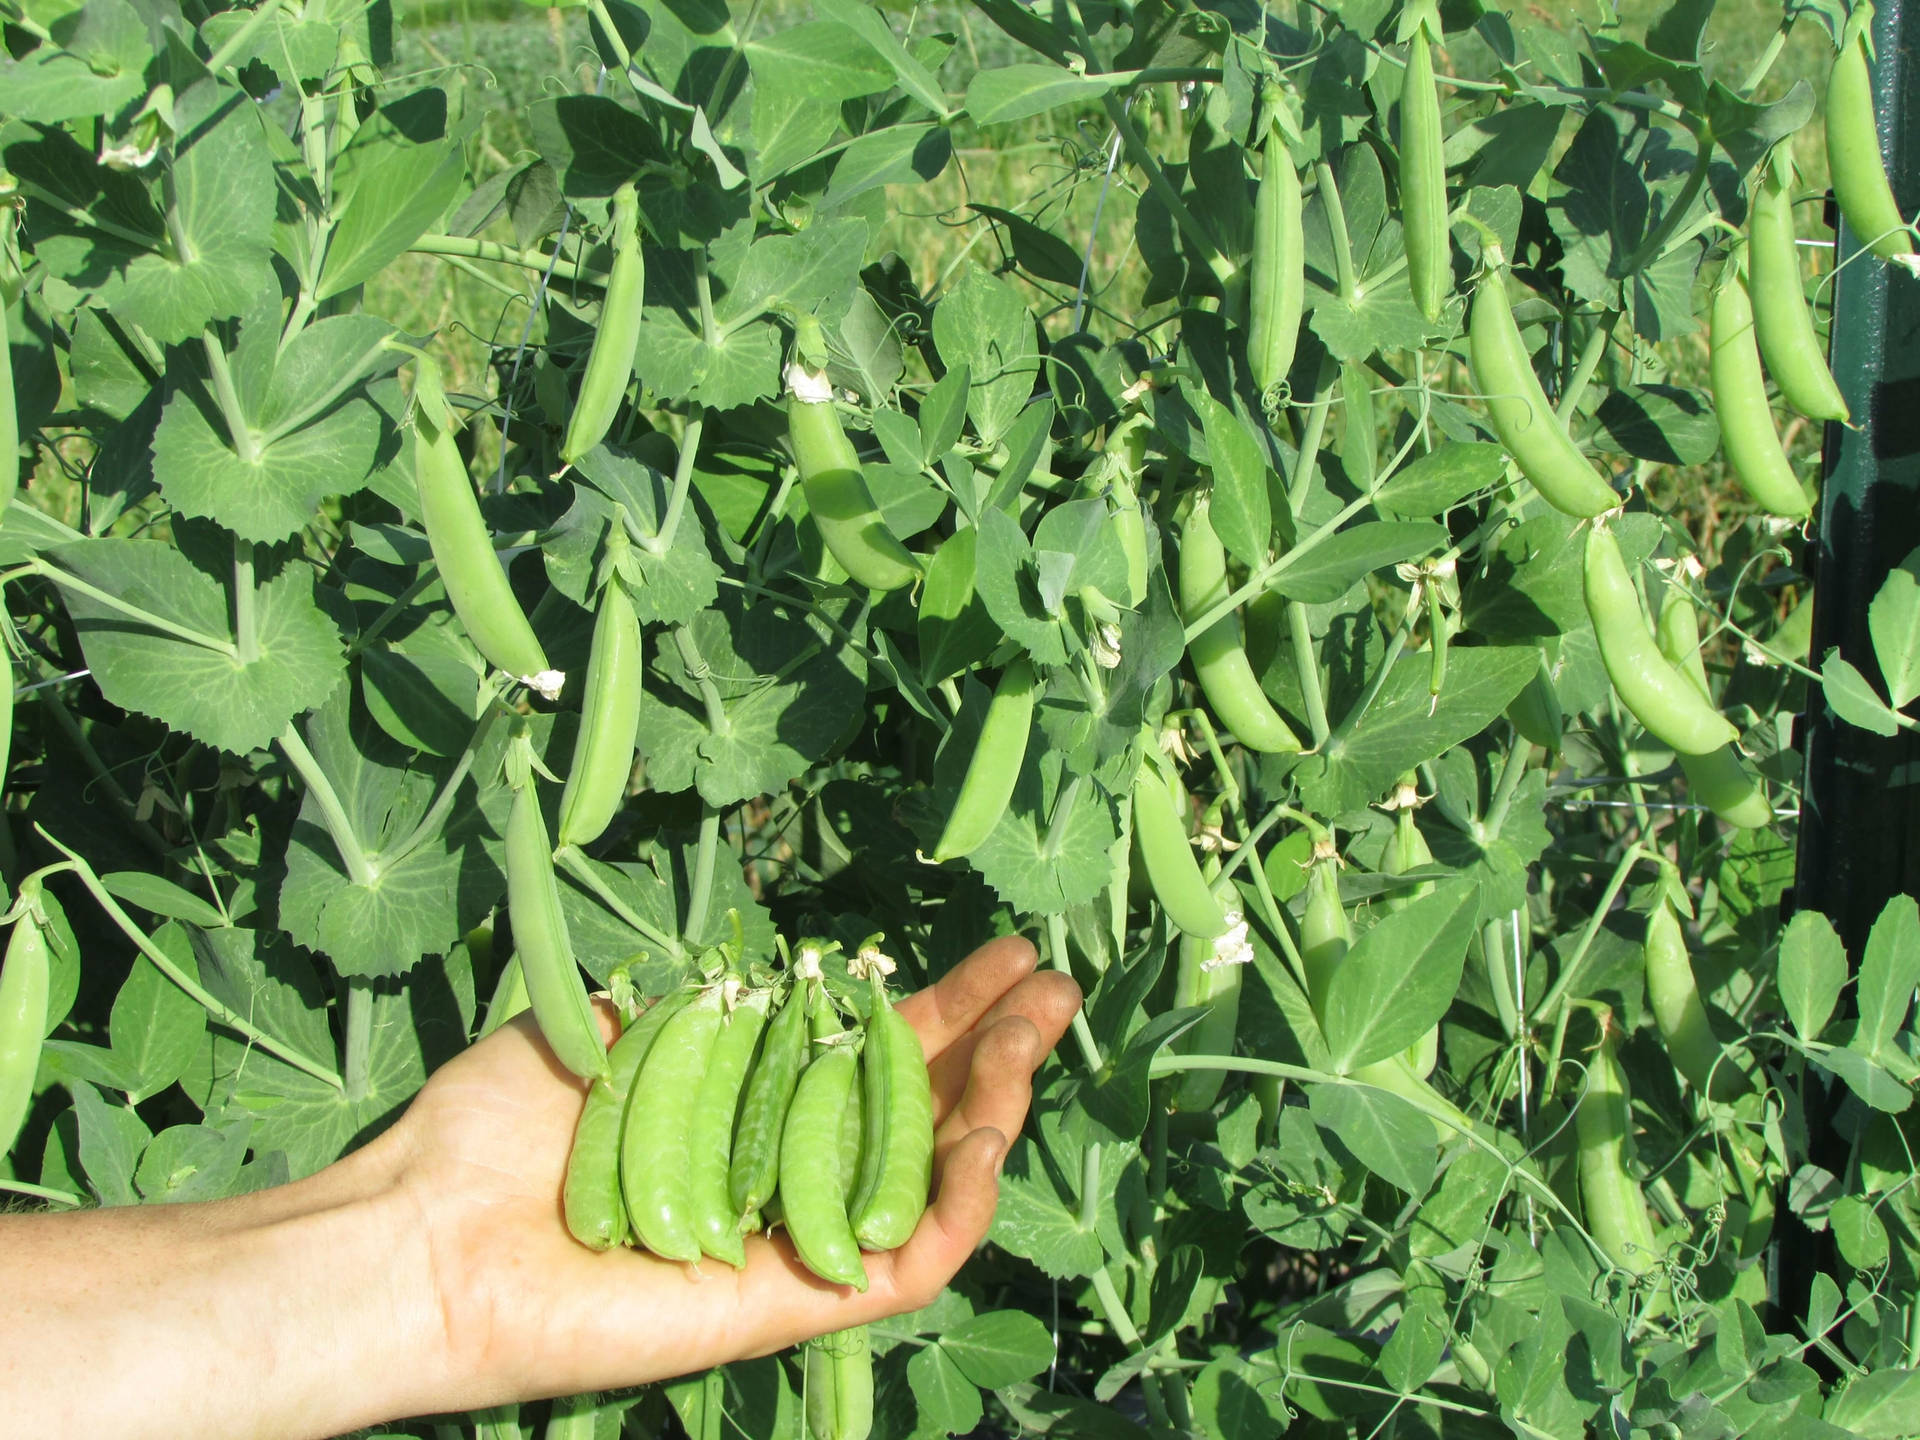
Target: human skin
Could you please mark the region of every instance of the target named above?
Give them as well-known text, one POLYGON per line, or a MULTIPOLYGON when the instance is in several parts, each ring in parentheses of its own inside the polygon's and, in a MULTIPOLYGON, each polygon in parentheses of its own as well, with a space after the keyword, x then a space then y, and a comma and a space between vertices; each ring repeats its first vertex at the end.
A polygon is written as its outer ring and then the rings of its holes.
POLYGON ((1010 937, 983 946, 932 987, 899 1001, 928 1055, 936 1128, 934 1202, 902 1248, 865 1257, 871 1285, 864 1295, 816 1279, 781 1235, 750 1238, 742 1271, 709 1260, 694 1268, 628 1250, 593 1253, 570 1238, 560 1210, 564 1166, 586 1086, 559 1065, 524 1015, 438 1070, 391 1129, 333 1166, 286 1186, 217 1202, 0 1218, 0 1411, 17 1434, 284 1440, 330 1436, 384 1420, 634 1385, 761 1354, 929 1304, 985 1237, 993 1216, 1000 1163, 1031 1102, 1031 1076, 1070 1023, 1081 994, 1067 975, 1036 970, 1032 946, 1010 937))

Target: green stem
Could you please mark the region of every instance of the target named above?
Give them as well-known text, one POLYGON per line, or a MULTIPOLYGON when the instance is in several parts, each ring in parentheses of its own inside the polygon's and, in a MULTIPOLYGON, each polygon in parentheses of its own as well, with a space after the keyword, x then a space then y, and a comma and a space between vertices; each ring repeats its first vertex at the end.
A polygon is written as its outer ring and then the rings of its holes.
MULTIPOLYGON (((1053 967, 1070 976, 1072 971, 1064 916, 1056 913, 1046 917, 1045 921, 1048 944, 1048 960, 1053 967)), ((1076 1011, 1071 1027, 1088 1071, 1096 1077, 1102 1073, 1105 1065, 1083 1008, 1076 1011)))
POLYGON ((513 265, 545 274, 551 265, 552 278, 588 284, 604 288, 610 280, 608 273, 587 267, 584 263, 557 259, 547 254, 474 238, 441 234, 429 234, 417 238, 408 249, 415 253, 445 256, 459 256, 513 265))
POLYGON ((1333 387, 1323 380, 1310 404, 1301 436, 1293 474, 1288 485, 1288 501, 1291 512, 1296 521, 1302 512, 1317 470, 1317 457, 1322 446, 1333 397, 1333 387))
POLYGON ((1706 182, 1715 148, 1710 129, 1704 128, 1695 134, 1697 147, 1696 160, 1680 195, 1655 228, 1632 254, 1624 268, 1624 274, 1635 275, 1660 253, 1668 237, 1692 208, 1706 182))
POLYGON ((165 634, 231 659, 237 659, 237 649, 232 641, 212 637, 160 617, 104 591, 43 560, 35 560, 21 570, 30 570, 65 588, 83 595, 159 633, 165 634))
POLYGON ((1167 209, 1182 233, 1203 256, 1210 270, 1223 287, 1234 277, 1239 268, 1223 252, 1217 240, 1187 205, 1154 156, 1119 98, 1110 92, 1102 97, 1103 108, 1122 140, 1130 161, 1142 171, 1150 189, 1167 209))
POLYGON ((363 847, 338 793, 293 724, 289 723, 278 739, 280 747, 316 802, 324 823, 340 854, 352 883, 369 887, 377 878, 377 872, 363 847))
MULTIPOLYGON (((1129 1314, 1108 1269, 1104 1265, 1091 1276, 1096 1301, 1116 1335, 1129 1349, 1137 1352, 1144 1349, 1142 1339, 1129 1314)), ((1158 1376, 1143 1370, 1141 1377, 1143 1396, 1150 1416, 1158 1427, 1169 1428, 1172 1424, 1158 1376)))
POLYGON ((260 454, 259 440, 247 422, 233 382, 227 353, 215 335, 209 330, 202 333, 203 348, 207 357, 214 394, 236 454, 245 464, 256 465, 260 454))
POLYGON ((1785 46, 1798 11, 1790 8, 1784 18, 1753 67, 1742 81, 1738 89, 1738 94, 1743 97, 1749 97, 1758 89, 1785 46))
POLYGON ((43 1200, 71 1208, 81 1208, 86 1202, 84 1197, 54 1188, 9 1178, 0 1178, 0 1192, 8 1192, 43 1200))
POLYGON ((712 901, 720 827, 720 812, 703 799, 694 870, 690 884, 687 918, 683 931, 688 941, 697 943, 697 938, 705 929, 712 901))
POLYGON ((1484 824, 1485 835, 1490 840, 1498 837, 1504 825, 1519 785, 1528 767, 1530 747, 1526 745, 1516 745, 1508 753, 1502 772, 1490 801, 1484 824))
POLYGON ((1570 419, 1604 356, 1612 332, 1620 317, 1620 311, 1609 310, 1589 335, 1577 365, 1556 407, 1556 414, 1563 422, 1570 419))
POLYGON ((338 1090, 344 1087, 340 1075, 288 1046, 226 1006, 180 968, 168 954, 154 943, 138 926, 103 885, 87 861, 38 824, 35 832, 70 861, 75 874, 114 924, 163 975, 204 1008, 215 1021, 306 1074, 338 1090))
POLYGON ((659 525, 658 534, 640 541, 643 548, 656 555, 664 553, 672 546, 688 496, 704 426, 704 407, 696 403, 691 409, 683 431, 668 503, 659 525))
POLYGON ((371 1041, 373 1030, 373 988, 364 976, 343 977, 346 989, 344 1049, 345 1096, 351 1103, 363 1100, 369 1092, 371 1065, 371 1041))
POLYGON ((1328 743, 1336 745, 1352 733, 1373 704, 1404 650, 1411 633, 1416 607, 1416 603, 1409 603, 1400 624, 1389 639, 1387 650, 1380 665, 1370 679, 1367 689, 1330 735, 1328 743))
POLYGON ((496 702, 498 679, 483 683, 481 697, 483 709, 472 735, 454 769, 443 783, 430 806, 413 830, 398 846, 381 858, 385 868, 391 869, 413 853, 426 840, 440 833, 455 802, 459 788, 463 784, 501 711, 496 702))
POLYGON ((234 542, 233 583, 234 591, 233 604, 236 655, 240 665, 254 664, 259 658, 259 651, 256 618, 256 595, 252 542, 236 537, 234 542))
POLYGON ((1587 956, 1607 915, 1625 884, 1632 866, 1648 854, 1636 843, 1624 853, 1581 935, 1579 943, 1560 974, 1532 1013, 1542 1018, 1552 1018, 1568 997, 1574 982, 1580 977, 1587 956))
POLYGON ((1331 234, 1339 295, 1350 305, 1358 303, 1360 292, 1351 252, 1349 233, 1343 207, 1330 161, 1320 160, 1316 166, 1319 187, 1331 234))
POLYGON ((1305 602, 1289 599, 1285 606, 1296 673, 1315 750, 1319 750, 1329 738, 1329 725, 1317 653, 1305 602))
POLYGON ((555 861, 612 913, 648 941, 676 960, 684 958, 686 951, 681 941, 656 927, 613 892, 593 869, 590 860, 576 847, 569 845, 555 851, 555 861))
POLYGON ((705 708, 708 728, 713 735, 720 736, 729 733, 730 725, 723 702, 708 666, 687 624, 674 626, 673 633, 674 641, 688 676, 698 688, 705 708))

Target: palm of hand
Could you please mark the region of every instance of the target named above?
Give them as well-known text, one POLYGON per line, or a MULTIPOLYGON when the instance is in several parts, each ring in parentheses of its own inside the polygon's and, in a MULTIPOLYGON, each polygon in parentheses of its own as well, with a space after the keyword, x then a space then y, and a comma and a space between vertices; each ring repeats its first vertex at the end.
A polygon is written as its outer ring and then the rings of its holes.
POLYGON ((743 1271, 709 1260, 694 1268, 633 1251, 590 1252, 568 1234, 558 1202, 583 1085, 559 1067, 525 1015, 434 1074, 392 1136, 406 1152, 400 1183, 422 1210, 440 1324, 452 1362, 473 1372, 500 1400, 616 1388, 779 1350, 801 1339, 927 1305, 983 1238, 991 1221, 999 1159, 1025 1119, 1033 1072, 1069 1023, 1080 999, 1072 980, 1056 972, 1034 973, 1034 951, 1022 940, 1006 939, 981 947, 937 984, 898 1002, 927 1050, 936 1125, 935 1200, 912 1238, 898 1251, 866 1256, 871 1288, 863 1296, 819 1280, 801 1266, 784 1236, 751 1238, 743 1271))

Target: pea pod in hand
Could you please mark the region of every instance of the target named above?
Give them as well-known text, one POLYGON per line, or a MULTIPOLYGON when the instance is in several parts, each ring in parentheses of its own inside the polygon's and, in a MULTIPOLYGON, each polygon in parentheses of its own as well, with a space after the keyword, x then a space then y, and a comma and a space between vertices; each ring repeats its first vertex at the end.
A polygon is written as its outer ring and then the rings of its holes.
POLYGON ((699 1261, 703 1250, 694 1229, 689 1180, 694 1113, 700 1088, 721 1025, 723 994, 721 986, 709 986, 671 1018, 647 1055, 630 1096, 621 1144, 621 1183, 633 1232, 643 1246, 664 1258, 687 1262, 699 1261))
POLYGON ((766 1022, 770 996, 767 990, 753 990, 739 997, 726 1014, 697 1092, 690 1135, 688 1190, 691 1222, 702 1251, 739 1269, 745 1262, 738 1215, 729 1197, 729 1172, 737 1118, 748 1068, 766 1022))
POLYGON ((865 1250, 891 1250, 906 1242, 925 1210, 931 1178, 933 1135, 931 1092, 925 1056, 915 1028, 895 1011, 887 996, 884 977, 893 964, 873 950, 862 951, 869 970, 871 1002, 863 1055, 865 1125, 860 1174, 849 1212, 856 1239, 865 1250))
POLYGON ((840 1143, 845 1109, 859 1074, 853 1035, 831 1042, 803 1070, 782 1130, 779 1193, 786 1229, 802 1262, 819 1278, 865 1292, 868 1280, 848 1215, 840 1143))
POLYGON ((778 1177, 781 1130, 804 1064, 809 1040, 808 1011, 817 983, 798 978, 764 1030, 760 1051, 750 1071, 734 1133, 728 1179, 729 1203, 738 1230, 775 1195, 778 1177))

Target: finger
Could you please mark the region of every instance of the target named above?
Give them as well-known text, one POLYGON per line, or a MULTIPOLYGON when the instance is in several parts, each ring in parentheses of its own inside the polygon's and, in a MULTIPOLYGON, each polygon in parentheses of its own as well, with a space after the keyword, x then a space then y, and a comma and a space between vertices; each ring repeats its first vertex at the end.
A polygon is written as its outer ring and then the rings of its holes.
POLYGON ((972 1044, 972 1065, 961 1097, 936 1126, 935 1173, 944 1157, 958 1139, 986 1125, 1009 1135, 1019 1134, 1032 1098, 1032 1076, 1046 1053, 1040 1032, 1025 1016, 1013 1015, 998 1021, 972 1044))
POLYGON ((1060 1040, 1082 1002, 1078 984, 1060 971, 1045 971, 1029 975, 990 1008, 971 1032, 955 1041, 929 1065, 937 1123, 958 1105, 970 1082, 974 1066, 974 1052, 982 1037, 1009 1015, 1024 1017, 1038 1033, 1040 1044, 1032 1064, 1036 1065, 1060 1040))
POLYGON ((940 1178, 937 1196, 906 1243, 895 1251, 868 1256, 869 1289, 854 1309, 866 1311, 851 1323, 873 1320, 930 1305, 970 1256, 987 1238, 995 1213, 1000 1168, 1008 1147, 1007 1135, 993 1126, 973 1130, 952 1146, 940 1178))
POLYGON ((1038 960, 1033 945, 1022 937, 1012 936, 997 938, 978 948, 935 984, 900 1000, 895 1009, 913 1024, 929 1057, 936 1057, 977 1024, 996 1002, 1033 972, 1038 960))

